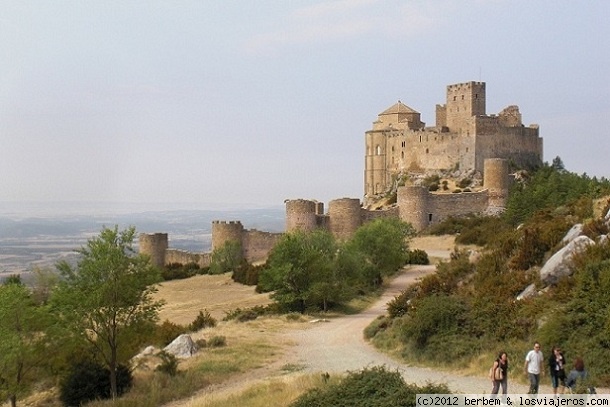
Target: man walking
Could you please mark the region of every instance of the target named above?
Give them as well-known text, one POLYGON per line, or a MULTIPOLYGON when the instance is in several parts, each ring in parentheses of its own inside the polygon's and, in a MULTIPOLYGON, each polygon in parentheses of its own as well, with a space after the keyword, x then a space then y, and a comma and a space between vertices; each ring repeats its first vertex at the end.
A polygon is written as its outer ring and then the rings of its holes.
POLYGON ((529 379, 530 383, 529 394, 537 394, 539 389, 540 375, 542 371, 543 357, 539 342, 534 342, 534 349, 529 351, 525 359, 524 370, 529 379))

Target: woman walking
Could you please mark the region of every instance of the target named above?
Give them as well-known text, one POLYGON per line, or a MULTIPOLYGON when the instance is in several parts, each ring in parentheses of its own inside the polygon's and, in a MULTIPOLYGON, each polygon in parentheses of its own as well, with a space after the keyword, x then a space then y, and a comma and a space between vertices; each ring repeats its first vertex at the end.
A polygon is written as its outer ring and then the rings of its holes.
POLYGON ((493 386, 491 394, 493 395, 497 395, 499 391, 500 385, 502 388, 503 400, 506 396, 507 392, 507 385, 508 363, 507 353, 502 350, 499 354, 497 359, 495 360, 491 370, 491 377, 493 386), (500 368, 501 373, 501 377, 498 377, 495 372, 497 368, 500 368))

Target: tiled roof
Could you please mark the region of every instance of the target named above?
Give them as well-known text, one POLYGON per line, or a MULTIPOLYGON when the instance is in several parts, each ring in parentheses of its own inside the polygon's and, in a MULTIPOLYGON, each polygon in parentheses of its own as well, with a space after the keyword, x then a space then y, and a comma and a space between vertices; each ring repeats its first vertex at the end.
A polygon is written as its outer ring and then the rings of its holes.
POLYGON ((404 104, 399 100, 398 102, 380 114, 381 115, 395 114, 414 113, 420 113, 413 109, 408 106, 404 104))

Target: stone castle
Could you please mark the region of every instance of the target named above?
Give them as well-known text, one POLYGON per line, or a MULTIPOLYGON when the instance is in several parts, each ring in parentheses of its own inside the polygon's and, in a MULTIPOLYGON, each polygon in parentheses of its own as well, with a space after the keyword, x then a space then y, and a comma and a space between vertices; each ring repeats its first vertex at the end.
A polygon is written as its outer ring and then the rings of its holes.
MULTIPOLYGON (((382 217, 393 217, 411 223, 417 232, 450 216, 461 216, 473 213, 499 213, 505 206, 510 186, 509 165, 524 168, 542 163, 542 142, 537 125, 523 126, 518 106, 509 106, 497 115, 485 115, 485 82, 469 82, 447 86, 447 104, 436 106, 436 127, 425 127, 418 112, 399 102, 380 114, 372 129, 365 133, 365 201, 387 193, 395 188, 396 204, 374 210, 365 209, 358 198, 340 198, 329 202, 328 212, 324 212, 324 203, 302 199, 286 200, 286 232, 309 231, 319 228, 327 229, 339 240, 349 239, 363 223, 382 217), (412 185, 396 186, 396 178, 411 173, 422 173, 436 170, 458 170, 462 172, 473 171, 483 174, 483 188, 475 192, 447 193, 432 193, 422 186, 412 185)), ((212 251, 231 241, 241 244, 243 258, 250 263, 264 262, 282 233, 271 233, 245 229, 240 221, 213 221, 212 226, 212 251)), ((162 266, 173 263, 184 264, 195 263, 202 267, 210 266, 211 252, 194 253, 168 248, 168 233, 140 234, 138 247, 141 253, 149 255, 155 265, 162 266)))
POLYGON ((436 126, 426 127, 418 112, 407 106, 400 101, 378 115, 378 119, 373 124, 373 128, 365 133, 366 146, 365 167, 365 199, 388 192, 401 174, 434 170, 458 170, 465 172, 472 170, 483 174, 485 160, 489 158, 502 158, 519 168, 528 168, 542 163, 542 140, 539 136, 539 129, 537 125, 523 126, 518 106, 509 106, 496 115, 486 115, 486 87, 484 82, 468 82, 447 86, 446 104, 436 106, 436 126))

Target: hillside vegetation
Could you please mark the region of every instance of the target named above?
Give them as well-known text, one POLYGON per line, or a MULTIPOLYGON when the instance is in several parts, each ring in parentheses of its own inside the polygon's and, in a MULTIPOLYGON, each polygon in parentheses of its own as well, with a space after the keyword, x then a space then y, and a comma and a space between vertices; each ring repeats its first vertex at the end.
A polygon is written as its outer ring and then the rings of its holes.
POLYGON ((534 340, 540 341, 547 357, 553 345, 561 346, 570 366, 576 357, 583 357, 592 378, 600 385, 608 385, 610 381, 610 367, 606 362, 610 356, 610 314, 607 305, 610 301, 610 245, 607 239, 599 237, 608 234, 608 221, 595 216, 595 212, 606 214, 609 206, 610 181, 570 173, 563 166, 558 157, 551 163, 530 174, 522 174, 522 180, 513 186, 506 212, 500 217, 472 217, 448 220, 425 232, 432 234, 457 234, 456 243, 478 245, 483 248, 477 261, 471 263, 469 253, 455 250, 450 260, 440 264, 436 274, 424 278, 420 283, 398 296, 389 304, 387 316, 368 327, 367 334, 379 348, 399 349, 400 356, 409 361, 466 368, 471 365, 480 374, 489 367, 500 350, 505 350, 512 359, 512 370, 520 372, 522 359, 534 340), (559 280, 556 284, 544 287, 540 280, 539 270, 546 260, 562 246, 562 239, 573 225, 583 223, 583 233, 598 243, 572 259, 572 275, 559 280), (535 284, 539 294, 527 299, 516 300, 517 296, 530 284, 535 284))

